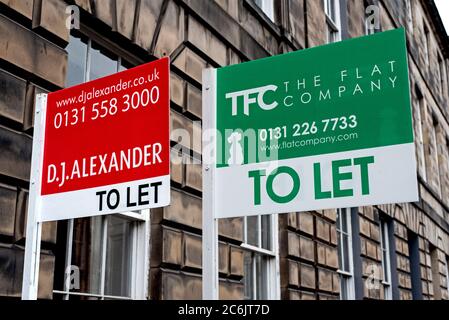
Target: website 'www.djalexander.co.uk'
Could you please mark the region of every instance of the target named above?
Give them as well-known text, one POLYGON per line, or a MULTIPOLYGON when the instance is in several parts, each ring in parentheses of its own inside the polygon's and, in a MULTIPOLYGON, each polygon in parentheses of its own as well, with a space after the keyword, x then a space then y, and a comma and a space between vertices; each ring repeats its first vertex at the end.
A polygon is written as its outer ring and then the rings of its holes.
POLYGON ((146 76, 140 76, 135 78, 131 80, 125 81, 122 79, 118 79, 117 82, 108 86, 97 88, 93 88, 87 92, 83 90, 79 95, 74 96, 63 99, 56 102, 57 107, 59 108, 73 105, 77 103, 85 103, 91 100, 99 98, 131 89, 137 89, 154 81, 159 79, 159 72, 155 70, 153 74, 149 74, 146 76))
POLYGON ((266 151, 284 150, 285 149, 298 148, 310 146, 315 146, 327 144, 331 144, 340 143, 352 140, 358 139, 358 133, 348 133, 344 134, 334 135, 323 137, 317 138, 299 139, 285 140, 280 143, 275 143, 273 144, 260 146, 261 150, 265 152, 266 151))

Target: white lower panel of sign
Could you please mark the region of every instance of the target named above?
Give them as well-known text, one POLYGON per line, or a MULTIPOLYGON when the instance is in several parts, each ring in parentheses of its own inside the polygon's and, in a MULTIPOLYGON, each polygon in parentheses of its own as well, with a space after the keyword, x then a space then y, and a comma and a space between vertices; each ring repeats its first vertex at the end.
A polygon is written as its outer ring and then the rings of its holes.
POLYGON ((159 177, 87 189, 43 196, 41 197, 42 215, 39 220, 42 221, 53 221, 93 216, 139 210, 158 207, 163 207, 169 205, 170 201, 170 175, 159 177))
POLYGON ((276 162, 243 165, 216 169, 216 217, 221 218, 326 209, 382 204, 411 202, 418 201, 418 191, 414 143, 405 144, 315 156, 284 160, 280 160, 276 162))

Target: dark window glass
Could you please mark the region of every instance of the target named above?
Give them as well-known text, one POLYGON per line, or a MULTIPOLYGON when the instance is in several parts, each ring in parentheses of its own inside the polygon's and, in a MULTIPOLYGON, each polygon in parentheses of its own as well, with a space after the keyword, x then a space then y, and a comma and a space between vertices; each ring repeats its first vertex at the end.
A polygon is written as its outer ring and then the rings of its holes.
POLYGON ((118 58, 112 54, 101 48, 92 42, 92 47, 90 50, 90 75, 89 80, 93 80, 107 76, 116 73, 118 69, 118 61, 117 63, 118 58))
POLYGON ((271 216, 269 215, 264 215, 262 216, 261 217, 261 232, 262 248, 267 250, 271 250, 271 231, 272 233, 271 226, 271 216))
POLYGON ((86 65, 87 55, 87 40, 71 36, 70 35, 69 43, 66 49, 68 53, 68 64, 66 86, 68 87, 76 85, 84 82, 85 80, 86 65))
POLYGON ((132 246, 131 240, 132 236, 132 221, 131 221, 111 215, 108 220, 107 235, 107 240, 105 286, 105 295, 121 296, 123 297, 130 296, 130 286, 131 264, 132 258, 131 254, 132 246))
POLYGON ((412 295, 414 300, 418 300, 422 299, 422 288, 421 273, 419 251, 419 240, 418 235, 413 232, 408 231, 408 244, 409 250, 410 268, 412 287, 412 295))
POLYGON ((247 243, 254 246, 259 246, 258 241, 258 217, 256 216, 248 216, 247 219, 247 226, 246 224, 247 230, 247 243))

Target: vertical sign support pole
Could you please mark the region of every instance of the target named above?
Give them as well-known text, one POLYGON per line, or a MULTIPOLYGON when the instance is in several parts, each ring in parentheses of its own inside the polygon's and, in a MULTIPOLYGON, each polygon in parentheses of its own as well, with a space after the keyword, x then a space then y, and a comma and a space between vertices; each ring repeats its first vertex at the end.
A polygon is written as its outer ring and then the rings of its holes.
POLYGON ((203 174, 202 215, 202 269, 203 273, 202 286, 202 296, 204 300, 219 300, 219 295, 218 253, 218 220, 215 213, 215 171, 217 151, 216 148, 216 138, 217 134, 216 129, 216 69, 207 69, 203 71, 203 112, 202 162, 203 174))
POLYGON ((31 168, 30 187, 28 203, 28 209, 26 222, 26 236, 24 260, 23 278, 22 287, 22 300, 36 300, 38 293, 39 267, 40 260, 41 238, 42 227, 41 216, 41 204, 40 199, 42 167, 43 159, 43 150, 45 126, 47 99, 47 94, 39 94, 36 98, 34 124, 34 132, 31 168))

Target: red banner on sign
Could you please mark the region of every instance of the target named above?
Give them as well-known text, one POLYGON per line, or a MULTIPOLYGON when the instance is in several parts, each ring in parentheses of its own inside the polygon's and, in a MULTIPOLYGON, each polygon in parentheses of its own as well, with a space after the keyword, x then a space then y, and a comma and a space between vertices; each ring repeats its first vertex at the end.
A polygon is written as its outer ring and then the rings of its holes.
POLYGON ((154 62, 150 63, 97 80, 53 93, 48 95, 41 194, 45 195, 90 188, 165 175, 169 175, 169 59, 165 58, 154 62))

